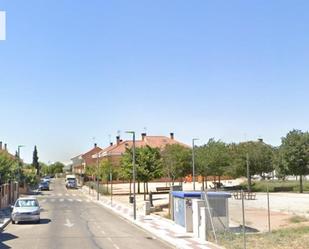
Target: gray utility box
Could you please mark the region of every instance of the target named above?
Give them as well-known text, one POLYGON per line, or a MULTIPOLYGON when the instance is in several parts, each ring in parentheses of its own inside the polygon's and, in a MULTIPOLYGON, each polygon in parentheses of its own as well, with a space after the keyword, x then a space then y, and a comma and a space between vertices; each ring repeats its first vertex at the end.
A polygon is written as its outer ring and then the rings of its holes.
MULTIPOLYGON (((211 218, 216 230, 223 230, 228 229, 229 225, 228 223, 229 219, 228 210, 228 198, 232 197, 229 193, 221 192, 207 192, 207 196, 209 207, 206 207, 207 206, 204 195, 204 192, 192 192, 174 191, 171 192, 172 198, 172 218, 175 222, 175 223, 185 227, 187 232, 193 232, 193 216, 195 216, 195 223, 199 226, 203 223, 206 225, 210 220, 211 218), (202 200, 206 203, 204 204, 200 202, 194 205, 195 210, 193 210, 192 199, 198 199, 202 200), (201 212, 200 208, 204 206, 206 209, 206 214, 202 216, 205 216, 204 221, 201 220, 201 212)), ((196 236, 200 232, 196 231, 196 236)))
POLYGON ((172 217, 176 224, 178 224, 184 227, 185 227, 187 232, 192 232, 193 230, 192 211, 192 199, 200 199, 201 197, 201 193, 199 192, 189 192, 177 191, 173 191, 172 194, 173 212, 173 217, 172 217))

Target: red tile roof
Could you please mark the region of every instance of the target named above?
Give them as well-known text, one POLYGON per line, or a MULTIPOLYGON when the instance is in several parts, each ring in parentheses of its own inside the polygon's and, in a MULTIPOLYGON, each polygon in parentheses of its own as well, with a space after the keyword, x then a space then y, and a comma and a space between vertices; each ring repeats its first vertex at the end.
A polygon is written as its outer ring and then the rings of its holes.
POLYGON ((84 160, 86 165, 90 165, 96 163, 96 161, 92 156, 98 153, 103 150, 99 147, 97 146, 95 147, 82 155, 82 157, 84 160))
MULTIPOLYGON (((144 139, 135 141, 135 146, 138 147, 149 146, 155 148, 164 149, 165 146, 169 144, 179 144, 188 147, 188 145, 178 142, 178 141, 168 137, 164 136, 144 136, 144 139)), ((132 140, 127 140, 114 145, 108 147, 104 149, 99 153, 99 157, 103 157, 113 155, 120 155, 125 152, 126 148, 130 148, 134 145, 132 140)))

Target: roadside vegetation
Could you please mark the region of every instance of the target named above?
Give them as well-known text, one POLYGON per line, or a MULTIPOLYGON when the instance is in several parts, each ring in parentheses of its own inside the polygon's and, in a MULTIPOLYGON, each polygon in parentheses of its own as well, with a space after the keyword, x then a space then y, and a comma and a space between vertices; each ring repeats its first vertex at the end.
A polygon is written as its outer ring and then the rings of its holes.
MULTIPOLYGON (((246 242, 247 248, 262 249, 268 248, 271 249, 288 249, 292 248, 303 249, 307 249, 309 244, 309 224, 299 224, 299 226, 295 227, 281 229, 270 232, 272 233, 248 234, 246 236, 246 242)), ((227 249, 243 249, 243 234, 230 234, 223 234, 219 235, 219 239, 220 245, 224 246, 227 249)))
MULTIPOLYGON (((267 187, 269 192, 299 192, 300 190, 299 181, 293 180, 262 180, 260 181, 256 181, 252 182, 252 184, 251 188, 253 192, 267 192, 267 187)), ((309 192, 309 181, 304 181, 303 184, 303 192, 309 192)), ((241 185, 243 189, 247 189, 247 182, 245 182, 241 184, 241 185)))
POLYGON ((49 165, 39 162, 37 147, 35 145, 33 153, 33 160, 32 164, 27 164, 22 161, 19 157, 17 151, 14 156, 3 150, 0 151, 0 185, 12 181, 17 181, 22 184, 26 183, 25 184, 31 187, 37 185, 39 180, 41 176, 46 175, 52 175, 58 173, 62 173, 64 165, 59 162, 49 165))
MULTIPOLYGON (((210 139, 205 145, 195 146, 195 164, 196 174, 202 177, 203 188, 207 188, 207 180, 215 181, 220 183, 221 179, 232 178, 245 177, 249 180, 242 186, 250 191, 266 191, 268 187, 271 192, 280 187, 290 187, 286 191, 309 191, 309 186, 303 179, 305 175, 309 174, 309 133, 298 130, 292 130, 283 138, 280 146, 274 147, 265 143, 262 139, 237 143, 225 143, 219 140, 210 139), (294 181, 286 181, 288 175, 297 176, 298 182, 294 181), (253 181, 258 176, 262 181, 253 181), (275 177, 276 181, 267 181, 275 177)), ((148 191, 148 182, 161 178, 164 178, 173 184, 177 181, 184 181, 185 177, 192 174, 192 148, 177 144, 168 145, 162 149, 147 146, 135 149, 136 169, 136 179, 138 183, 138 193, 140 193, 140 187, 143 183, 146 194, 148 191)), ((89 165, 86 169, 86 175, 104 182, 109 182, 112 174, 112 179, 125 180, 123 181, 132 182, 132 159, 133 155, 132 148, 127 148, 121 159, 119 167, 113 167, 113 163, 107 160, 101 161, 99 165, 89 165)))

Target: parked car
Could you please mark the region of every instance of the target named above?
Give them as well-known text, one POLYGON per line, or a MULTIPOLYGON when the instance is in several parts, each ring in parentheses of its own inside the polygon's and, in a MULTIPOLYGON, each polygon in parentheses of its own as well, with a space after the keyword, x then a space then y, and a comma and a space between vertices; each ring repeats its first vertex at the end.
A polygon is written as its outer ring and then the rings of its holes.
POLYGON ((50 183, 51 179, 51 177, 50 176, 46 176, 42 179, 45 183, 46 182, 50 183))
POLYGON ((14 224, 21 221, 33 221, 39 223, 40 221, 40 208, 39 203, 37 199, 33 197, 22 197, 24 198, 19 198, 12 207, 12 212, 11 217, 13 225, 14 224))
POLYGON ((39 184, 38 188, 40 189, 38 190, 50 190, 49 185, 50 184, 46 181, 41 181, 39 184))

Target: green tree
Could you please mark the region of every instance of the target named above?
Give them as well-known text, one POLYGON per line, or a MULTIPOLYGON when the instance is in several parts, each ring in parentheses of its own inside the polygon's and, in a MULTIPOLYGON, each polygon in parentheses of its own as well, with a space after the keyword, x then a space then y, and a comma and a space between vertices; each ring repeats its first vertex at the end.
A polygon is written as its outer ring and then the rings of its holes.
MULTIPOLYGON (((216 141, 214 139, 210 139, 206 144, 195 149, 196 153, 196 162, 198 173, 206 178, 210 175, 214 176, 218 176, 220 183, 220 177, 225 174, 227 168, 231 163, 228 145, 221 141, 220 140, 216 141)), ((207 188, 207 182, 206 185, 207 188)))
POLYGON ((51 174, 63 173, 63 168, 66 166, 62 163, 60 162, 56 162, 54 163, 49 166, 51 169, 51 174))
POLYGON ((32 165, 36 170, 36 175, 39 176, 40 174, 40 165, 38 159, 39 159, 36 145, 34 148, 33 154, 33 158, 32 165))
POLYGON ((273 159, 273 165, 276 173, 276 177, 277 177, 280 179, 285 180, 286 177, 289 173, 289 171, 287 163, 284 161, 283 156, 282 150, 281 147, 276 147, 278 148, 274 148, 273 159))
POLYGON ((0 184, 2 184, 7 182, 10 180, 16 179, 16 178, 18 171, 18 162, 15 158, 5 151, 0 151, 0 184))
POLYGON ((191 170, 192 151, 191 149, 178 144, 174 144, 170 145, 167 145, 162 152, 163 166, 163 170, 164 174, 172 180, 172 184, 174 185, 175 180, 178 178, 183 177, 191 173, 192 169, 191 170))
MULTIPOLYGON (((148 182, 154 179, 162 177, 162 162, 159 148, 152 148, 149 146, 143 146, 145 147, 135 148, 135 159, 136 177, 136 181, 144 183, 144 195, 147 191, 148 187, 148 182)), ((133 173, 133 163, 132 165, 133 157, 133 152, 132 148, 127 148, 125 153, 123 155, 121 161, 121 173, 120 173, 123 178, 131 181, 133 173)))
POLYGON ((153 148, 149 146, 145 146, 137 149, 137 154, 136 161, 138 166, 138 170, 137 177, 139 181, 144 183, 144 200, 146 197, 146 191, 148 194, 148 182, 154 179, 158 179, 159 178, 163 175, 162 164, 161 156, 159 148, 153 148))
POLYGON ((295 175, 299 175, 300 185, 300 193, 304 192, 303 191, 303 176, 309 173, 309 132, 303 132, 299 130, 291 130, 286 136, 282 138, 282 143, 280 147, 282 154, 284 162, 282 163, 286 164, 290 173, 295 175))
POLYGON ((43 162, 39 162, 41 170, 40 171, 41 175, 48 175, 52 174, 51 169, 51 167, 43 162))
POLYGON ((251 180, 252 176, 257 174, 264 177, 264 173, 268 173, 273 171, 273 165, 272 161, 273 157, 273 147, 261 141, 247 141, 249 142, 244 142, 237 144, 231 144, 231 155, 233 159, 233 170, 230 170, 230 172, 233 172, 233 176, 247 176, 248 180, 248 190, 251 191, 251 180), (250 168, 248 173, 247 168, 250 168))

